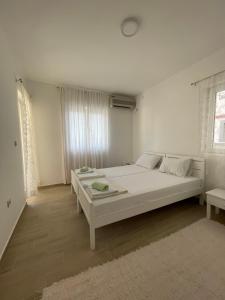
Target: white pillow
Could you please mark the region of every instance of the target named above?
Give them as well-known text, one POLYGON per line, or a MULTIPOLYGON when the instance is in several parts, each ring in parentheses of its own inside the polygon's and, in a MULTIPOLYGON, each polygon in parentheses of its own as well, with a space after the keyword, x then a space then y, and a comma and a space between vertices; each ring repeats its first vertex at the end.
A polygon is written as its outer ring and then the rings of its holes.
POLYGON ((191 159, 175 158, 171 158, 165 157, 162 162, 160 166, 159 171, 162 172, 172 174, 180 177, 184 177, 188 175, 191 167, 191 159))
POLYGON ((136 162, 136 165, 147 168, 148 169, 154 169, 159 162, 161 158, 161 156, 147 154, 145 153, 141 155, 136 162))

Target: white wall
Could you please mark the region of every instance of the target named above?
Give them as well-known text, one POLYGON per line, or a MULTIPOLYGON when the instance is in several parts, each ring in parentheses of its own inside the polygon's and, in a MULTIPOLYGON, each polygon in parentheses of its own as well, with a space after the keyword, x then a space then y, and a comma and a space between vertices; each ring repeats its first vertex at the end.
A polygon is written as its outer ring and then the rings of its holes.
MULTIPOLYGON (((64 182, 62 141, 61 128, 61 115, 59 95, 57 88, 53 85, 27 80, 26 85, 31 97, 33 110, 35 131, 37 148, 37 156, 39 173, 40 185, 50 185, 64 182)), ((110 143, 109 160, 108 165, 111 166, 121 165, 122 161, 132 161, 132 123, 133 121, 132 112, 128 110, 118 109, 110 109, 110 143)))
MULTIPOLYGON (((171 153, 195 155, 200 155, 200 117, 198 93, 198 87, 190 86, 191 82, 225 69, 225 48, 202 60, 170 78, 151 88, 139 96, 138 106, 138 110, 134 115, 134 135, 133 146, 135 159, 143 150, 148 150, 171 153)), ((207 184, 208 188, 215 186, 225 186, 225 156, 221 156, 210 155, 207 159, 207 184)))
POLYGON ((25 204, 25 200, 23 178, 22 159, 20 135, 19 122, 17 106, 17 96, 15 78, 17 72, 17 68, 15 64, 9 48, 8 48, 6 39, 2 31, 0 30, 0 91, 0 259, 10 236, 25 204), (7 207, 7 202, 10 198, 12 202, 9 207, 7 207), (14 146, 15 141, 17 141, 18 146, 14 146))
POLYGON ((110 144, 109 157, 109 161, 108 166, 117 166, 123 164, 123 162, 131 162, 133 154, 132 149, 133 141, 132 143, 133 135, 133 123, 132 112, 131 110, 115 108, 110 108, 110 144))

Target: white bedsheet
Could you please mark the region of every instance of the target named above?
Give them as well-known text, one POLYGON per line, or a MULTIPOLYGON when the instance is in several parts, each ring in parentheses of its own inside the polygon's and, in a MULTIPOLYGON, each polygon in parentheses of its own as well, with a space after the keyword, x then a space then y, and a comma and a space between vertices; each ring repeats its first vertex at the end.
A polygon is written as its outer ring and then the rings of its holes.
POLYGON ((151 171, 139 174, 133 174, 128 176, 124 176, 119 178, 112 178, 111 181, 119 184, 128 190, 129 194, 137 194, 149 192, 153 192, 158 190, 160 191, 163 189, 176 187, 176 189, 182 185, 186 185, 194 187, 194 186, 198 187, 201 183, 200 179, 193 177, 180 177, 160 172, 157 170, 153 170, 151 171))
POLYGON ((120 166, 108 168, 98 169, 98 172, 105 175, 105 176, 110 178, 117 177, 125 176, 133 174, 138 174, 145 173, 150 171, 152 171, 145 168, 134 164, 135 165, 130 165, 120 166))
POLYGON ((198 191, 201 193, 202 185, 202 180, 198 178, 192 177, 179 177, 159 172, 158 170, 154 170, 148 172, 120 177, 114 178, 110 178, 110 182, 111 181, 119 185, 128 190, 128 193, 123 195, 103 199, 99 200, 94 203, 96 216, 98 215, 102 215, 121 211, 125 209, 130 209, 141 205, 145 205, 150 202, 155 201, 161 201, 157 200, 163 197, 167 197, 169 195, 175 195, 178 193, 186 193, 198 191))

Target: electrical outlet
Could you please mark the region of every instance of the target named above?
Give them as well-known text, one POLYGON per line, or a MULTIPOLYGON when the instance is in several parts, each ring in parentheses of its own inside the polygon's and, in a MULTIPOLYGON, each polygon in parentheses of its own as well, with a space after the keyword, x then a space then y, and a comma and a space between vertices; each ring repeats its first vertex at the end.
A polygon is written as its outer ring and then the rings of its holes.
POLYGON ((9 198, 6 203, 7 203, 7 207, 9 208, 11 204, 12 203, 11 198, 9 198))

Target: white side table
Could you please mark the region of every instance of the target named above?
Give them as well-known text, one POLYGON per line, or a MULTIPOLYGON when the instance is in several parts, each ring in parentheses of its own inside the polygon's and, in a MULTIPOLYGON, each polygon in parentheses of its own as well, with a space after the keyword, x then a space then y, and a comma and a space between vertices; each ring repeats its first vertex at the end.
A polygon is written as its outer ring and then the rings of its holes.
POLYGON ((207 192, 206 191, 207 199, 207 218, 210 219, 211 217, 211 207, 212 205, 216 207, 216 214, 220 213, 219 212, 219 209, 224 209, 225 211, 225 190, 223 189, 216 188, 216 189, 211 190, 207 192))

